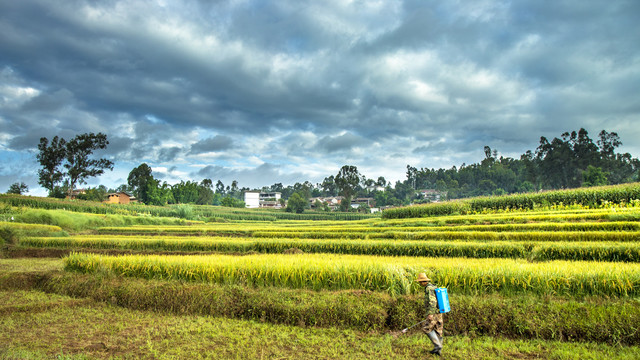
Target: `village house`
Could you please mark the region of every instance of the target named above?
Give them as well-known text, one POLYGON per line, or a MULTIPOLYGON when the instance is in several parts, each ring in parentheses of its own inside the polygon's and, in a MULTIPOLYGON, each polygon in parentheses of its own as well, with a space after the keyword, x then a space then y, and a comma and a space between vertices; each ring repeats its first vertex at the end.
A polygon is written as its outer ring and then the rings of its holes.
POLYGON ((105 203, 116 204, 128 204, 132 202, 136 202, 136 198, 131 195, 125 192, 117 192, 113 193, 110 193, 105 196, 107 196, 106 200, 102 201, 105 203))
POLYGON ((374 198, 357 198, 353 200, 352 199, 351 206, 352 208, 356 208, 356 209, 361 205, 363 204, 368 206, 371 207, 375 206, 375 202, 374 198))
MULTIPOLYGON (((342 202, 343 198, 342 196, 337 196, 333 197, 314 197, 309 199, 310 204, 311 208, 315 208, 316 204, 316 200, 323 204, 327 204, 331 210, 335 210, 339 207, 341 202, 342 202)), ((374 198, 357 198, 352 200, 350 204, 352 208, 356 209, 362 204, 369 205, 367 206, 371 207, 375 206, 375 202, 374 198)))
POLYGON ((328 205, 329 209, 334 210, 336 210, 338 207, 343 198, 342 196, 337 196, 335 197, 314 197, 309 199, 310 204, 311 208, 315 208, 316 202, 316 201, 320 201, 320 203, 328 205))
POLYGON ((69 199, 76 199, 79 195, 84 194, 86 194, 86 189, 74 189, 68 194, 66 198, 69 199))
POLYGON ((422 189, 424 190, 419 190, 415 192, 420 195, 423 198, 431 201, 432 202, 438 202, 445 199, 447 195, 447 191, 440 191, 433 189, 422 189))

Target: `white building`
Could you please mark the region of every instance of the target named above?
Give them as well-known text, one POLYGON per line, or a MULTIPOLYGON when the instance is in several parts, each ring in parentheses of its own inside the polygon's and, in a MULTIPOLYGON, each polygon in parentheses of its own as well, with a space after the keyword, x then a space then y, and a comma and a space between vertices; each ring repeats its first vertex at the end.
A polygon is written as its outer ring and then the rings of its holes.
POLYGON ((281 208, 280 200, 281 198, 281 192, 266 192, 252 191, 248 191, 244 193, 244 200, 247 208, 281 208))
POLYGON ((281 193, 279 192, 261 192, 259 196, 259 207, 266 208, 281 208, 281 202, 280 204, 281 197, 281 193))
POLYGON ((255 191, 246 191, 244 194, 244 201, 246 205, 247 208, 258 208, 260 205, 260 192, 255 191))

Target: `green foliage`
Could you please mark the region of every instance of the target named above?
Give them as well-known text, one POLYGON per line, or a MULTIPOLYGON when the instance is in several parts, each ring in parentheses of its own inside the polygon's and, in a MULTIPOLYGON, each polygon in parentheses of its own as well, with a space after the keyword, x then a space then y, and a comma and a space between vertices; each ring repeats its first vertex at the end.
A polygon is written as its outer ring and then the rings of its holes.
POLYGON ((485 146, 485 159, 478 163, 445 169, 416 168, 408 166, 407 179, 395 187, 387 196, 398 200, 402 203, 414 194, 405 192, 404 186, 410 187, 412 191, 420 189, 436 189, 447 192, 448 199, 493 195, 501 188, 506 194, 532 192, 541 189, 561 189, 582 187, 586 181, 589 186, 627 183, 639 180, 640 160, 627 153, 622 154, 614 152, 622 143, 616 133, 600 132, 595 144, 584 128, 577 131, 563 133, 560 138, 555 138, 550 141, 544 137, 540 138, 540 144, 535 151, 528 150, 517 159, 506 157, 498 157, 497 151, 485 146), (601 174, 594 174, 595 179, 583 178, 590 175, 589 166, 602 169, 601 174), (602 175, 606 175, 606 182, 602 175))
POLYGON ((345 165, 339 171, 335 178, 335 184, 342 195, 346 198, 351 198, 356 192, 362 178, 356 166, 345 165))
POLYGON ((39 151, 37 158, 42 167, 39 171, 39 184, 48 189, 51 195, 55 195, 55 189, 58 183, 66 178, 66 184, 69 191, 74 189, 77 184, 85 184, 87 178, 97 176, 103 174, 105 169, 113 169, 113 162, 107 159, 93 159, 89 157, 96 149, 105 149, 109 143, 105 134, 101 133, 96 134, 92 133, 84 133, 77 136, 68 141, 62 138, 54 137, 49 145, 47 137, 42 137, 38 146, 39 151), (65 174, 59 169, 62 165, 66 170, 65 174))
POLYGON ((365 204, 360 204, 357 210, 359 212, 367 214, 371 213, 371 209, 369 205, 365 204))
POLYGON ((99 187, 86 189, 84 193, 77 196, 78 199, 82 200, 98 202, 101 202, 105 200, 107 196, 107 188, 102 185, 100 185, 99 187))
POLYGON ((7 194, 15 194, 20 195, 25 193, 28 192, 28 187, 24 182, 16 183, 18 182, 11 184, 7 192, 7 194))
POLYGON ((39 184, 51 193, 53 192, 56 185, 62 181, 64 175, 60 169, 65 158, 66 152, 66 140, 57 136, 56 136, 50 141, 45 137, 40 138, 40 142, 38 145, 39 152, 37 156, 37 159, 42 167, 38 172, 39 184))
POLYGON ((583 178, 583 185, 584 187, 608 185, 607 177, 605 172, 603 172, 601 168, 597 168, 591 165, 588 165, 587 170, 582 174, 583 178))
POLYGON ((93 133, 86 133, 78 135, 66 143, 65 156, 66 163, 62 165, 68 170, 66 175, 71 190, 74 190, 76 184, 85 184, 87 178, 98 176, 104 173, 105 169, 113 170, 113 162, 105 158, 97 159, 91 159, 90 156, 94 150, 101 149, 105 149, 108 144, 107 135, 102 133, 95 134, 93 133))
POLYGON ((187 204, 189 203, 194 204, 198 202, 199 196, 199 191, 200 185, 196 182, 187 181, 187 182, 182 181, 178 183, 171 186, 171 191, 173 196, 173 202, 180 204, 187 204))
POLYGON ((178 217, 184 219, 190 220, 194 218, 194 211, 192 206, 184 204, 180 205, 173 206, 173 207, 177 216, 178 217))
POLYGON ((145 162, 131 171, 128 176, 128 184, 133 190, 135 197, 141 202, 148 205, 151 201, 149 192, 155 187, 157 186, 155 183, 149 184, 154 180, 151 169, 145 162))
POLYGON ((300 214, 308 207, 308 203, 304 198, 303 196, 296 192, 290 197, 289 197, 286 210, 288 212, 294 212, 298 214, 300 214))
POLYGON ((227 207, 241 208, 245 208, 246 204, 245 205, 244 201, 227 196, 223 198, 222 197, 221 204, 222 206, 227 207))

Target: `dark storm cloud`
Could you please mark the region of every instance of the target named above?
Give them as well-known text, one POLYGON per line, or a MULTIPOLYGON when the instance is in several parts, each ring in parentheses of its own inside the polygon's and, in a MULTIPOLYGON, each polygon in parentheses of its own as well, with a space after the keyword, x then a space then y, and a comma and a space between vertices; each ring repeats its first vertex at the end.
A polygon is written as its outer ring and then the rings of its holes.
POLYGON ((352 149, 352 148, 364 145, 368 142, 361 137, 355 135, 350 133, 344 133, 346 134, 335 136, 326 136, 319 140, 318 143, 321 148, 330 153, 332 152, 352 149))
POLYGON ((194 154, 227 150, 234 146, 232 137, 221 135, 216 135, 216 136, 202 140, 196 143, 191 146, 191 153, 194 154))
POLYGON ((71 138, 81 132, 105 132, 110 140, 106 155, 129 164, 158 163, 169 169, 174 162, 180 169, 165 172, 167 181, 183 176, 200 176, 193 168, 226 161, 220 168, 203 168, 256 182, 257 171, 293 180, 304 175, 295 168, 304 166, 306 174, 337 169, 347 161, 363 167, 388 169, 387 179, 402 178, 404 165, 390 157, 397 152, 414 166, 448 167, 481 160, 484 144, 513 157, 535 147, 540 136, 553 137, 585 126, 593 137, 602 129, 619 132, 626 147, 635 157, 640 152, 637 90, 640 86, 639 1, 478 1, 470 2, 421 0, 340 2, 278 1, 155 2, 150 0, 94 2, 79 0, 64 2, 28 0, 0 2, 0 150, 32 154, 41 136, 71 138))
POLYGON ((159 154, 158 159, 162 162, 170 162, 175 160, 178 155, 182 152, 182 148, 178 147, 173 147, 169 148, 164 148, 159 151, 159 154))

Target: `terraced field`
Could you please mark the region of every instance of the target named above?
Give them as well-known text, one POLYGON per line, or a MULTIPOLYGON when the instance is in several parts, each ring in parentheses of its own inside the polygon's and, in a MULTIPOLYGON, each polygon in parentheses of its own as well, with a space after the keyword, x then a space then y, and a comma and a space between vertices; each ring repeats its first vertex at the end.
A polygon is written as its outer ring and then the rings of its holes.
MULTIPOLYGON (((417 274, 425 271, 438 285, 448 287, 453 311, 446 316, 447 335, 464 336, 468 334, 527 339, 553 339, 603 343, 630 346, 632 353, 640 343, 640 207, 637 201, 596 204, 550 204, 518 209, 487 208, 463 215, 447 214, 441 216, 362 218, 347 220, 251 220, 263 215, 252 215, 246 220, 228 219, 224 222, 184 221, 176 225, 163 221, 153 225, 97 226, 77 231, 64 230, 54 224, 41 225, 0 222, 8 243, 7 254, 31 251, 40 255, 63 254, 64 272, 52 272, 37 284, 49 292, 111 301, 128 308, 212 315, 294 325, 332 326, 391 334, 423 318, 421 290, 414 281, 417 274), (603 319, 616 318, 609 326, 602 327, 603 319), (201 301, 212 298, 217 305, 201 301)), ((6 278, 19 284, 14 274, 6 278)), ((103 224, 113 223, 106 214, 103 224)))

